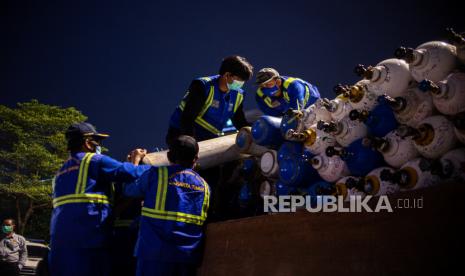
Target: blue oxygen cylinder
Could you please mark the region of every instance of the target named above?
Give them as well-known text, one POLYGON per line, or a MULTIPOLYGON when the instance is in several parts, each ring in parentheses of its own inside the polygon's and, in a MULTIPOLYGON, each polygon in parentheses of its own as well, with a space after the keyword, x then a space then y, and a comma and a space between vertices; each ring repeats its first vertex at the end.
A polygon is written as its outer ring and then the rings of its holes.
POLYGON ((367 141, 363 138, 355 141, 348 146, 344 148, 328 147, 326 151, 326 155, 330 157, 334 155, 338 155, 345 161, 347 165, 349 170, 353 176, 364 176, 372 170, 385 164, 383 157, 378 151, 367 146, 367 141))
POLYGON ((391 131, 397 128, 398 124, 393 111, 389 103, 383 95, 377 98, 378 103, 371 111, 363 110, 352 110, 349 114, 349 118, 352 120, 358 120, 364 123, 367 127, 368 133, 376 137, 383 137, 391 131))
POLYGON ((292 156, 298 155, 303 153, 304 148, 302 143, 299 142, 295 142, 287 141, 282 144, 277 153, 277 157, 278 163, 280 163, 282 159, 283 160, 291 157, 292 156))
POLYGON ((296 131, 302 129, 302 118, 303 114, 301 112, 290 110, 289 110, 283 115, 280 127, 281 134, 284 138, 288 130, 292 129, 296 131))
POLYGON ((245 208, 250 201, 252 197, 252 193, 248 182, 245 182, 241 188, 239 192, 238 201, 239 199, 239 205, 241 208, 245 208))
POLYGON ((293 187, 291 187, 286 184, 285 184, 279 180, 275 183, 276 195, 276 196, 289 195, 294 194, 296 193, 296 189, 293 187))
POLYGON ((255 142, 259 145, 274 148, 278 148, 282 144, 284 140, 281 134, 280 130, 281 118, 270 116, 264 115, 259 118, 252 126, 252 135, 255 142))
POLYGON ((279 173, 280 181, 285 184, 292 187, 296 187, 317 181, 321 179, 318 173, 311 165, 308 161, 313 155, 307 151, 303 154, 295 154, 288 157, 284 159, 279 163, 280 171, 279 173))

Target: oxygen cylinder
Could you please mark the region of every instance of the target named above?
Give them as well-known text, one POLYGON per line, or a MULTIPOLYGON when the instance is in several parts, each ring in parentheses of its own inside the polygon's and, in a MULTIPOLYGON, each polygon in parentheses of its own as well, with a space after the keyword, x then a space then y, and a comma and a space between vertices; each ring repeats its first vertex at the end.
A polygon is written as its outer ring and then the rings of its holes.
POLYGON ((321 180, 317 172, 311 165, 308 161, 308 159, 313 157, 313 154, 307 152, 303 154, 297 154, 284 159, 280 161, 279 168, 279 178, 281 182, 291 187, 296 187, 316 181, 321 180))
POLYGON ((362 180, 362 178, 358 177, 351 176, 347 176, 337 180, 335 186, 337 195, 342 196, 344 201, 349 202, 351 197, 359 196, 363 199, 366 195, 362 190, 363 190, 363 186, 361 186, 362 180))
POLYGON ((304 148, 302 144, 303 143, 292 141, 287 141, 282 144, 277 153, 277 157, 278 163, 282 161, 284 159, 292 157, 290 156, 301 155, 303 152, 304 148))
POLYGON ((433 101, 431 95, 423 92, 417 88, 409 88, 404 96, 400 97, 392 98, 386 98, 394 112, 394 116, 400 124, 405 124, 412 127, 417 127, 420 121, 424 120, 428 117, 433 115, 434 109, 433 101))
POLYGON ((400 186, 401 191, 409 190, 418 189, 434 185, 439 182, 440 178, 434 175, 432 175, 430 171, 425 168, 429 165, 426 159, 420 157, 409 161, 400 168, 400 170, 393 172, 390 170, 383 170, 380 175, 380 179, 384 181, 389 181, 396 184, 400 186))
POLYGON ((452 28, 447 28, 446 31, 449 37, 449 41, 456 47, 456 53, 458 58, 461 62, 465 64, 465 40, 464 36, 455 32, 452 28))
POLYGON ((318 173, 322 179, 329 182, 333 182, 341 178, 350 174, 346 162, 339 157, 335 155, 336 156, 329 157, 324 154, 320 154, 313 157, 310 162, 314 169, 318 170, 318 173))
POLYGON ((408 62, 412 77, 418 82, 428 79, 434 82, 438 82, 446 78, 449 73, 454 70, 457 64, 456 61, 456 49, 454 46, 444 42, 436 41, 432 41, 420 45, 416 49, 401 47, 395 50, 395 56, 408 62))
POLYGON ((393 174, 395 171, 389 167, 381 167, 371 171, 371 172, 366 175, 363 181, 364 185, 364 192, 370 195, 376 196, 392 194, 398 192, 400 188, 398 184, 392 182, 388 179, 381 179, 381 172, 385 173, 387 171, 393 174))
POLYGON ((267 177, 273 178, 277 178, 279 174, 279 168, 277 156, 277 152, 273 150, 269 150, 262 155, 260 159, 260 168, 263 175, 267 177))
POLYGON ((435 159, 438 158, 450 150, 456 145, 457 139, 455 135, 451 135, 454 131, 454 126, 451 121, 447 120, 447 118, 441 115, 435 115, 427 118, 421 122, 417 128, 413 128, 405 125, 400 126, 396 132, 403 138, 411 136, 414 142, 415 147, 421 155, 427 158, 435 159))
POLYGON ((296 194, 297 192, 295 187, 291 187, 283 182, 278 180, 275 185, 276 195, 277 196, 287 195, 296 194))
POLYGON ((303 195, 310 196, 310 202, 311 206, 316 206, 319 197, 320 198, 330 195, 334 195, 336 194, 336 190, 334 184, 324 181, 319 181, 312 183, 307 187, 303 189, 299 189, 303 195))
POLYGON ((454 125, 454 131, 457 138, 462 144, 465 144, 465 112, 462 112, 456 115, 451 118, 454 125))
POLYGON ((442 179, 452 179, 458 181, 465 181, 465 148, 458 148, 450 151, 445 154, 439 159, 434 160, 429 163, 429 167, 425 166, 434 175, 438 176, 442 179))
POLYGON ((362 80, 351 86, 346 86, 339 84, 334 87, 334 91, 339 94, 343 95, 344 97, 349 99, 350 106, 353 107, 350 109, 357 109, 370 111, 378 104, 377 99, 379 95, 369 91, 367 85, 370 82, 367 80, 362 80))
POLYGON ((342 157, 340 158, 346 162, 348 168, 352 175, 357 176, 363 176, 375 168, 382 166, 384 163, 382 155, 377 151, 369 147, 364 143, 364 138, 352 142, 349 146, 344 148, 328 147, 326 150, 326 155, 331 157, 336 155, 342 157))
POLYGON ((276 195, 276 183, 275 183, 270 180, 264 180, 260 185, 259 190, 259 194, 261 198, 265 198, 263 197, 268 196, 276 195))
POLYGON ((364 123, 367 127, 369 135, 370 134, 377 137, 382 137, 397 127, 398 123, 394 115, 394 113, 388 102, 384 96, 380 96, 377 100, 378 104, 377 104, 372 111, 360 110, 355 109, 350 112, 349 117, 352 120, 357 120, 364 123))
POLYGON ((409 137, 403 138, 398 135, 396 130, 394 130, 390 132, 383 138, 373 137, 367 137, 365 143, 376 149, 382 154, 384 159, 387 164, 395 168, 399 168, 408 161, 420 156, 414 144, 413 140, 409 137))
POLYGON ((347 116, 352 109, 352 105, 350 104, 349 100, 346 96, 341 94, 334 99, 332 100, 326 99, 328 98, 319 99, 316 101, 321 101, 324 106, 329 112, 331 115, 331 119, 334 121, 338 121, 347 116))
POLYGON ((248 154, 255 156, 260 156, 269 149, 265 148, 267 147, 260 146, 253 142, 252 132, 251 131, 251 127, 242 127, 236 137, 235 143, 236 145, 239 149, 241 153, 248 154))
POLYGON ((242 208, 246 208, 252 198, 252 192, 248 182, 247 182, 243 184, 239 192, 238 198, 239 202, 239 206, 242 208))
POLYGON ((429 80, 423 80, 419 85, 419 89, 425 92, 429 92, 432 94, 432 98, 434 105, 440 113, 447 115, 454 115, 461 112, 465 111, 465 73, 458 72, 448 75, 446 79, 441 81, 436 84, 429 80))
POLYGON ((259 118, 252 126, 252 132, 253 140, 259 145, 268 147, 275 148, 279 147, 283 142, 283 138, 280 131, 281 118, 270 116, 264 115, 259 118))
POLYGON ((321 130, 334 136, 336 140, 342 147, 350 145, 354 141, 361 138, 365 137, 368 133, 367 128, 365 124, 356 120, 352 120, 348 117, 346 117, 341 120, 337 122, 333 121, 328 123, 323 121, 318 121, 317 125, 317 129, 321 130))
POLYGON ((323 131, 318 129, 316 125, 313 125, 312 127, 299 133, 290 129, 286 135, 286 139, 292 141, 297 141, 302 143, 303 142, 306 149, 312 153, 316 155, 324 152, 328 146, 336 146, 336 140, 333 135, 327 133, 323 131))
POLYGON ((284 114, 281 123, 281 133, 284 137, 288 130, 291 129, 300 132, 308 128, 319 120, 323 120, 326 121, 331 119, 331 116, 329 112, 325 107, 323 103, 322 104, 318 98, 317 101, 306 109, 300 110, 294 110, 290 109, 284 114))
POLYGON ((379 96, 385 94, 393 98, 402 96, 408 88, 412 78, 410 73, 408 64, 404 60, 398 59, 388 59, 379 63, 373 67, 372 66, 366 67, 360 64, 356 66, 355 71, 356 74, 370 81, 367 85, 368 89, 379 96))

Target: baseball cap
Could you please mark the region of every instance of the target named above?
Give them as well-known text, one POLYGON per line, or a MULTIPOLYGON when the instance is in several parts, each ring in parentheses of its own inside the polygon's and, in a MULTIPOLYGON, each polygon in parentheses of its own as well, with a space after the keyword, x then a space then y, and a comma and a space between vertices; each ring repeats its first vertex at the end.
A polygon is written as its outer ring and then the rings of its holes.
POLYGON ((81 123, 74 123, 70 126, 68 128, 65 134, 67 140, 70 140, 78 138, 87 137, 93 137, 99 139, 104 139, 110 136, 108 134, 104 134, 97 132, 95 128, 92 124, 84 122, 79 122, 81 123))
POLYGON ((259 85, 260 85, 269 81, 272 79, 280 76, 278 72, 278 71, 273 68, 263 68, 257 73, 256 80, 256 84, 259 85))

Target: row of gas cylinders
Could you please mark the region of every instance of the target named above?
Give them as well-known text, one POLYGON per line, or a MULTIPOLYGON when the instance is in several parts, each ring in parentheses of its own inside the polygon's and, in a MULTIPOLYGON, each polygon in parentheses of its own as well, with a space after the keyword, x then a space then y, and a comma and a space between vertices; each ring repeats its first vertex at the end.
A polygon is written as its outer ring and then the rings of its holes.
POLYGON ((270 180, 262 182, 261 193, 282 195, 298 193, 317 194, 339 194, 345 196, 353 194, 364 194, 377 195, 388 194, 407 189, 415 189, 433 185, 443 179, 465 180, 465 85, 464 60, 465 39, 451 30, 454 45, 439 41, 426 42, 415 49, 402 47, 395 51, 396 58, 384 60, 375 66, 358 65, 354 71, 364 79, 353 85, 337 85, 334 89, 337 95, 334 99, 321 98, 305 110, 290 110, 282 117, 263 116, 250 128, 241 129, 236 140, 236 145, 245 152, 254 147, 267 147, 258 161, 262 174, 270 180))

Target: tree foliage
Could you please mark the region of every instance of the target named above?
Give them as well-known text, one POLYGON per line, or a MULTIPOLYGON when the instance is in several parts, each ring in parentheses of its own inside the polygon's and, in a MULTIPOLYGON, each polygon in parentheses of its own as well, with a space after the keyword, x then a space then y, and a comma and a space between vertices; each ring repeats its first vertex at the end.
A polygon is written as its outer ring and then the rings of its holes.
POLYGON ((24 232, 27 223, 36 208, 51 208, 51 180, 56 172, 61 166, 68 155, 64 133, 68 126, 74 122, 80 122, 88 119, 81 112, 72 107, 66 108, 42 104, 35 100, 18 104, 15 109, 0 105, 0 193, 16 199, 16 207, 19 232, 24 232), (26 203, 26 212, 21 210, 21 201, 26 203))

